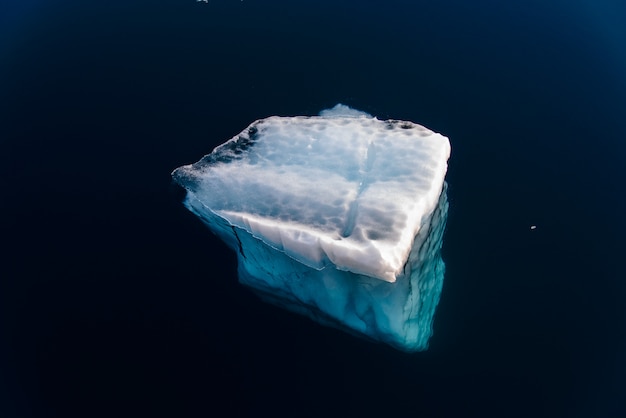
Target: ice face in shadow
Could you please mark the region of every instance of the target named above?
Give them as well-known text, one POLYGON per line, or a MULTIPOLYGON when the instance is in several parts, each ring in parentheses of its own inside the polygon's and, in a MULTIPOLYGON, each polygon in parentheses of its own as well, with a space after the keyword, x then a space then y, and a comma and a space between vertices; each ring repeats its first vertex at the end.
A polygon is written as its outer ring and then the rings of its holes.
POLYGON ((408 351, 425 350, 432 331, 432 320, 442 287, 444 268, 440 253, 448 206, 444 181, 450 149, 448 139, 414 123, 394 120, 382 121, 342 104, 312 117, 271 117, 254 122, 240 134, 218 147, 195 164, 181 167, 172 172, 174 179, 188 191, 184 204, 238 253, 240 282, 252 288, 265 300, 308 316, 321 323, 345 329, 408 351))

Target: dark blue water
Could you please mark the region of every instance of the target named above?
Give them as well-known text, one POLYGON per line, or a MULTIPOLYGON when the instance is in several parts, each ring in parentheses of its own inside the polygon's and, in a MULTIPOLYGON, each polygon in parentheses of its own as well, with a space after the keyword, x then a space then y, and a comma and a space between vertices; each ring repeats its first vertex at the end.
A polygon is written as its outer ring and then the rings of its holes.
POLYGON ((619 1, 483 1, 402 2, 210 0, 205 4, 188 0, 87 2, 27 0, 0 8, 0 206, 0 417, 222 416, 609 417, 626 416, 626 274, 624 266, 626 127, 626 7, 619 1), (380 117, 413 120, 450 137, 453 150, 448 174, 450 210, 443 251, 447 272, 429 351, 409 355, 332 330, 264 304, 236 283, 235 256, 181 206, 182 192, 169 181, 172 168, 194 161, 259 117, 315 113, 339 101, 380 117))

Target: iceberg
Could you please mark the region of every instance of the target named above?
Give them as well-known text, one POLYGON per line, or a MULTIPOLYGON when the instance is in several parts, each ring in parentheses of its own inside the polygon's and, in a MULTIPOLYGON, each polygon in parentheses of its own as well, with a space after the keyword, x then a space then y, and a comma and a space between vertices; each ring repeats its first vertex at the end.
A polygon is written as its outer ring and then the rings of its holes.
POLYGON ((187 191, 184 205, 238 254, 239 281, 257 293, 263 300, 309 317, 322 324, 332 326, 409 352, 425 350, 432 333, 432 323, 441 292, 445 269, 441 251, 448 209, 445 178, 451 145, 446 137, 413 122, 381 119, 340 104, 316 116, 270 117, 255 121, 239 134, 216 148, 196 163, 179 167, 172 174, 174 180, 187 191))

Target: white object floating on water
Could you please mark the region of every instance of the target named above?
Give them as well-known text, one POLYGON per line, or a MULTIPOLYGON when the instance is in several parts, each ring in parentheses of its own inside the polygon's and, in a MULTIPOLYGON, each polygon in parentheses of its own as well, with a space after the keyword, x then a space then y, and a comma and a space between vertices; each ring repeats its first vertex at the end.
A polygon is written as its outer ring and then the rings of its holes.
POLYGON ((239 254, 239 279, 270 302, 311 317, 321 323, 349 329, 408 351, 425 349, 432 330, 432 320, 442 287, 444 267, 440 252, 448 207, 444 182, 450 150, 448 138, 415 123, 396 120, 383 121, 342 104, 312 117, 271 117, 259 120, 194 164, 180 167, 173 172, 174 179, 188 191, 184 204, 239 254))
POLYGON ((531 225, 530 228, 532 230, 534 230, 538 227, 535 225, 531 225))

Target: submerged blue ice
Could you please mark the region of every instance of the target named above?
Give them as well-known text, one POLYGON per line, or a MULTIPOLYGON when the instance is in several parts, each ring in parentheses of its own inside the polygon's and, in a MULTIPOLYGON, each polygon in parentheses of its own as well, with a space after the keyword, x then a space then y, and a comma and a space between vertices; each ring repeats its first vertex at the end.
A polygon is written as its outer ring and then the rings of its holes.
POLYGON ((425 350, 432 332, 432 322, 441 292, 445 268, 440 254, 448 207, 444 180, 450 149, 448 139, 414 123, 394 120, 381 121, 363 112, 340 105, 312 117, 271 117, 254 122, 240 134, 218 147, 195 164, 180 167, 173 172, 174 179, 187 190, 185 205, 238 253, 239 280, 269 302, 308 316, 316 321, 386 343, 405 351, 425 350))

